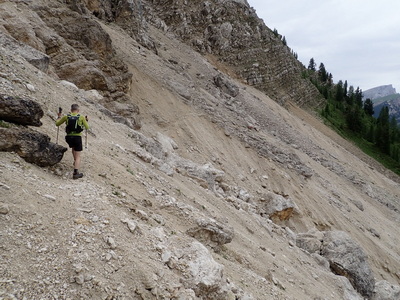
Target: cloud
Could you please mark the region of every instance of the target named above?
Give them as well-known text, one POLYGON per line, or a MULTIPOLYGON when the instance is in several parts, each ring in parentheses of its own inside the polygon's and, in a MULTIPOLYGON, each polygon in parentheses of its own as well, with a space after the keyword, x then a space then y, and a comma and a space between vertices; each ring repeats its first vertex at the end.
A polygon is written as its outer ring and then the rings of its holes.
POLYGON ((305 1, 297 0, 278 1, 268 0, 248 0, 249 4, 255 8, 259 17, 263 19, 266 25, 272 29, 276 28, 280 34, 284 35, 290 48, 297 53, 300 61, 307 66, 311 56, 318 63, 323 62, 328 71, 332 73, 335 81, 342 80, 348 80, 349 84, 360 87, 364 90, 381 85, 391 84, 400 88, 400 34, 400 19, 398 15, 400 8, 400 1, 396 0, 365 1, 357 0, 328 0, 324 1, 312 0, 305 1))

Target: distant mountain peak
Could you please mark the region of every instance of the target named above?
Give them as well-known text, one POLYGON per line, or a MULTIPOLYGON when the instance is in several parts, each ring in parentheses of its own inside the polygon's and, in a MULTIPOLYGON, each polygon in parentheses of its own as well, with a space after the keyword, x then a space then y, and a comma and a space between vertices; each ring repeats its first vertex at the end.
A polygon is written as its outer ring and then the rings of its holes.
POLYGON ((384 85, 372 88, 365 91, 363 91, 363 95, 364 99, 370 98, 371 100, 391 95, 396 94, 396 90, 397 89, 393 88, 392 84, 388 84, 390 85, 384 85))

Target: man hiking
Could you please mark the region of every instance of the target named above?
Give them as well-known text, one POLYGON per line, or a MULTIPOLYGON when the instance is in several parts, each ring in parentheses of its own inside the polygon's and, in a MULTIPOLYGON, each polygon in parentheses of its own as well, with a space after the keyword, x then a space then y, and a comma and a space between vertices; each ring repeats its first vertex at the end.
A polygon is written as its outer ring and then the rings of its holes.
POLYGON ((56 126, 59 126, 65 122, 66 122, 66 135, 65 139, 69 146, 72 150, 74 161, 74 168, 73 179, 78 179, 83 177, 83 173, 79 173, 79 169, 81 160, 81 152, 83 148, 81 133, 84 129, 88 130, 89 126, 87 122, 88 121, 87 117, 79 114, 79 108, 78 104, 71 104, 71 111, 69 114, 62 116, 60 111, 58 114, 58 118, 56 121, 56 126))

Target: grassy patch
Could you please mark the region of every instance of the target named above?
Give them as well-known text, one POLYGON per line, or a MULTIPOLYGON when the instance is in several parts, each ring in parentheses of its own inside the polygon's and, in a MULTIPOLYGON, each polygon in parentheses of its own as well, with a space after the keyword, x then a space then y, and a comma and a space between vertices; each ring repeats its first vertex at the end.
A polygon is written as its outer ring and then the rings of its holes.
POLYGON ((5 121, 1 120, 0 121, 0 127, 5 128, 10 128, 11 126, 11 124, 5 121))

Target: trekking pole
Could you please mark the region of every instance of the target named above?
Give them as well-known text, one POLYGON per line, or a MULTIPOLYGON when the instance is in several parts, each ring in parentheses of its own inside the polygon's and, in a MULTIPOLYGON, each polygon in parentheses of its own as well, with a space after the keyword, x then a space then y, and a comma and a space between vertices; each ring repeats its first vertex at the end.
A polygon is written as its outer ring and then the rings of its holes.
POLYGON ((85 149, 88 149, 88 131, 86 128, 85 139, 85 149))
MULTIPOLYGON (((86 129, 85 132, 85 149, 88 149, 88 129, 86 129)), ((85 117, 86 121, 88 121, 88 117, 86 115, 85 117)))
MULTIPOLYGON (((57 126, 57 135, 56 144, 58 144, 59 131, 60 127, 61 126, 57 126)), ((60 107, 59 106, 58 116, 59 118, 62 112, 62 108, 60 107)))

